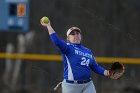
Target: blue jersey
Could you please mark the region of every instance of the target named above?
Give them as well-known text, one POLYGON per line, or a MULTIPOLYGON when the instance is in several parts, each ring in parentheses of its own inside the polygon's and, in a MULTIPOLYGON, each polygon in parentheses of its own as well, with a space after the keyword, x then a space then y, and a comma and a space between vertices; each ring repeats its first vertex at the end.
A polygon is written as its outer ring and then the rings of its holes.
POLYGON ((54 33, 50 35, 51 38, 53 42, 58 48, 60 51, 61 52, 64 64, 64 79, 71 80, 89 80, 91 77, 91 69, 96 73, 101 74, 99 75, 104 75, 104 71, 105 69, 97 64, 95 59, 92 53, 89 49, 85 47, 81 44, 67 43, 61 39, 60 39, 56 33, 54 33))

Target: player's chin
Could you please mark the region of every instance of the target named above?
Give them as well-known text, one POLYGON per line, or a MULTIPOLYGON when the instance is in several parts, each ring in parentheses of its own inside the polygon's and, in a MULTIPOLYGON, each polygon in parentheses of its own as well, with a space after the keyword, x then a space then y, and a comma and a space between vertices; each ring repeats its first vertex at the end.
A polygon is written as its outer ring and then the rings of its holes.
POLYGON ((74 42, 74 43, 79 44, 80 42, 80 40, 79 39, 75 39, 74 42))

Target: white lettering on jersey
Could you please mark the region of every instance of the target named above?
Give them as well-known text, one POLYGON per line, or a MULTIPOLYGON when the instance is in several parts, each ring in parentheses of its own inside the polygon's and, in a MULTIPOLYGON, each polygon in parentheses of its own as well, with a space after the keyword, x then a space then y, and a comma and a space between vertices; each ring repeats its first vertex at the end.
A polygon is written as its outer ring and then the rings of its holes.
POLYGON ((75 54, 78 55, 84 56, 85 57, 92 58, 92 55, 88 53, 83 52, 78 50, 75 50, 75 54))

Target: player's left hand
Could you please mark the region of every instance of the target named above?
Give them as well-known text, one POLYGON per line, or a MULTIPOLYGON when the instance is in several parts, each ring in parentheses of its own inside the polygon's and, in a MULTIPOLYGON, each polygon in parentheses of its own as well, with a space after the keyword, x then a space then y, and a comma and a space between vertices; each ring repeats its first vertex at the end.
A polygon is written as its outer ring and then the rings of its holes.
POLYGON ((114 80, 120 79, 123 75, 125 71, 125 68, 123 64, 119 62, 114 62, 111 66, 111 68, 109 70, 109 77, 114 80))

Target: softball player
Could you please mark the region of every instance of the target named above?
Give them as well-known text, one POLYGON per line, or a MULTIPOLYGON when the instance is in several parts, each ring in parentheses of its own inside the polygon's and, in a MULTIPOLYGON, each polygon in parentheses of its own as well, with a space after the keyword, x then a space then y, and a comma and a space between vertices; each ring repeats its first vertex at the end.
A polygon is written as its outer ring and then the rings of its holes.
POLYGON ((59 37, 54 30, 51 25, 50 22, 46 24, 45 22, 44 24, 42 20, 41 22, 42 26, 47 27, 50 37, 53 43, 57 46, 60 51, 61 52, 64 64, 64 79, 62 83, 62 93, 96 93, 95 87, 92 80, 91 79, 91 70, 95 71, 94 72, 104 76, 108 76, 109 75, 109 71, 105 69, 97 64, 95 59, 90 49, 89 49, 85 47, 81 44, 81 30, 77 27, 72 27, 69 29, 68 30, 66 34, 67 35, 67 39, 68 43, 67 43, 61 39, 59 37))

